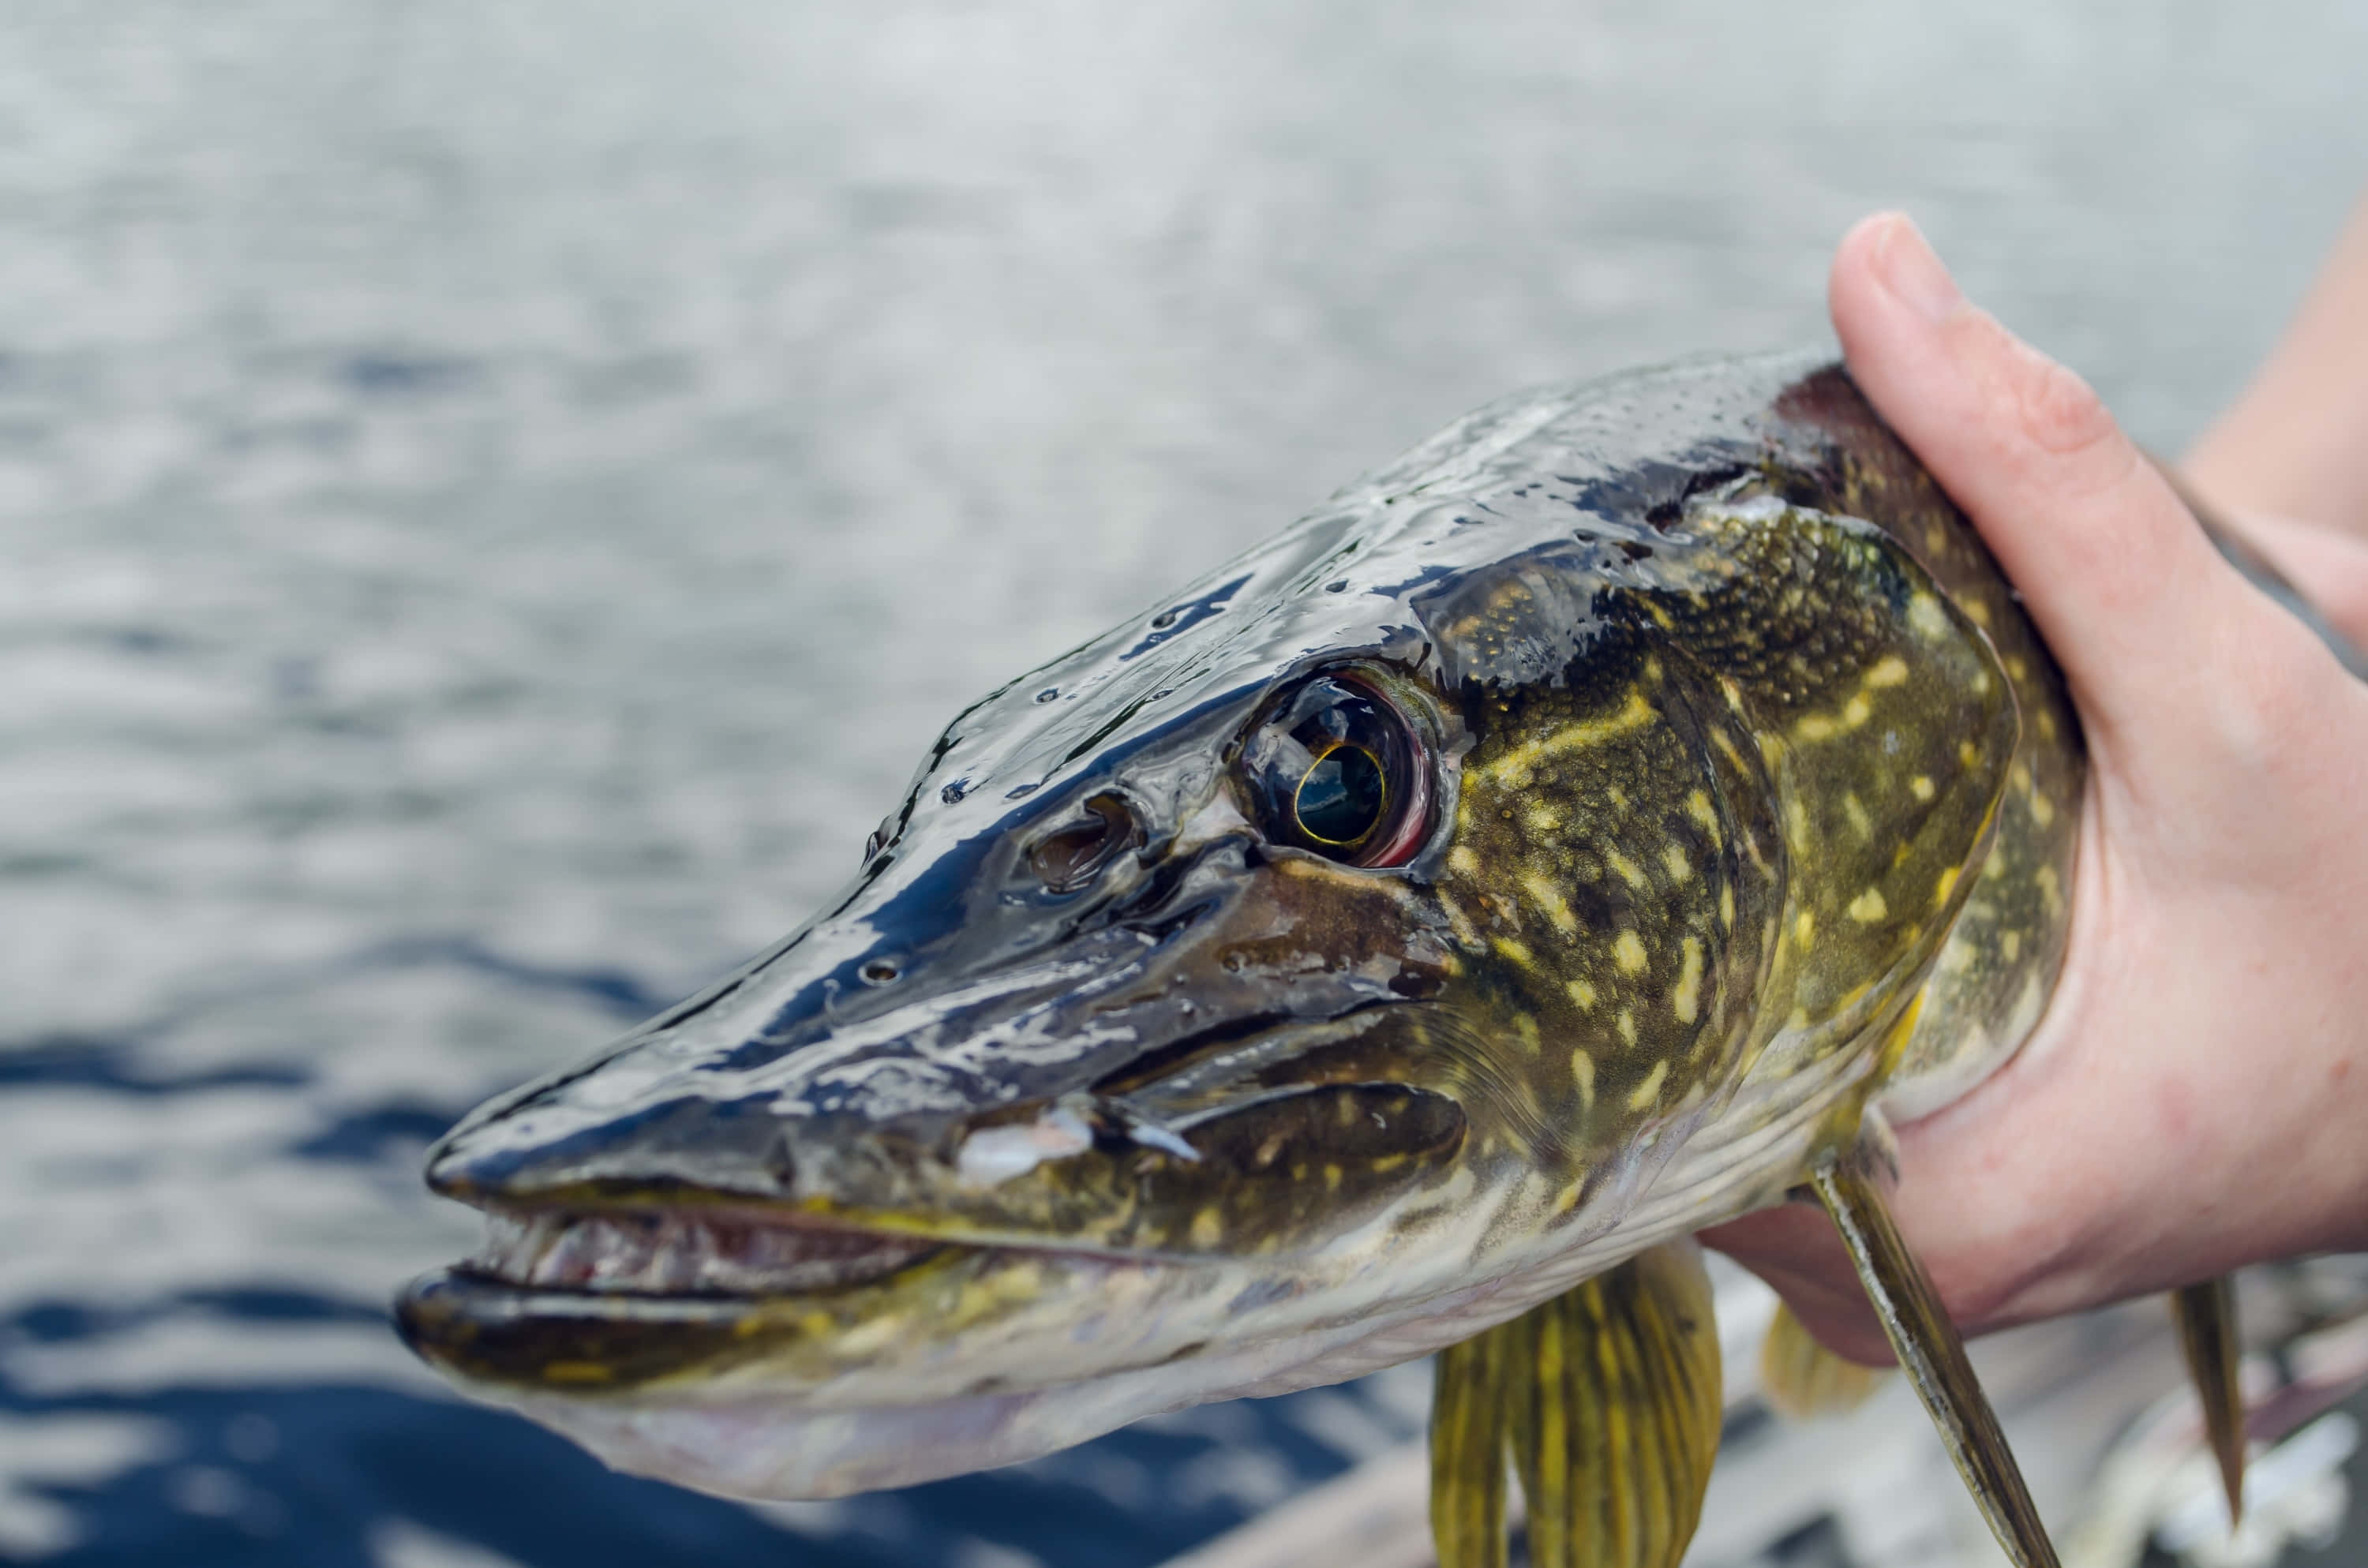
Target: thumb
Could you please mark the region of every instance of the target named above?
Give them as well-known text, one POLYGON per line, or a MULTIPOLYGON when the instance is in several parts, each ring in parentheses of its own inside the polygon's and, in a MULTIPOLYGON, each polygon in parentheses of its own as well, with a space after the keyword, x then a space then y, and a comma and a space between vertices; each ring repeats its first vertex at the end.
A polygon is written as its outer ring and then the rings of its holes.
POLYGON ((2213 653, 2197 639, 2227 637, 2227 571, 2192 516, 2078 376, 2021 342, 1966 300, 1909 219, 1893 212, 1862 220, 1842 242, 1831 271, 1828 305, 1850 369, 1863 392, 1977 525, 2076 689, 2086 717, 2111 729, 2136 728, 2183 698, 2182 669, 2213 653))

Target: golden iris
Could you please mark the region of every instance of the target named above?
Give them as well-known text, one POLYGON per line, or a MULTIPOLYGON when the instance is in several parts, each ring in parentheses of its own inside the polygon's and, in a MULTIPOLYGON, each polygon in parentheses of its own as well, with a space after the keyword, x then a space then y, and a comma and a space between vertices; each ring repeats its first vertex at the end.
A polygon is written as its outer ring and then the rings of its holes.
POLYGON ((1294 793, 1293 811, 1299 828, 1315 841, 1334 846, 1352 846, 1365 838, 1383 819, 1387 797, 1386 773, 1378 758, 1362 745, 1338 742, 1320 754, 1303 777, 1294 793))

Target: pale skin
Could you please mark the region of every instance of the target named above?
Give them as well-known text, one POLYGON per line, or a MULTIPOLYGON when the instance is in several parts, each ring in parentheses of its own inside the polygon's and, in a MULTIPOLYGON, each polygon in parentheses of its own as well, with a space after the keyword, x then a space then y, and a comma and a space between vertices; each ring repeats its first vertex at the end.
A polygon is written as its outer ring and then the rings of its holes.
MULTIPOLYGON (((2064 666, 2092 753, 2064 977, 2036 1032, 2016 1059, 1966 1099, 1898 1131, 1897 1220, 1961 1326, 1975 1333, 2192 1281, 2269 1258, 2368 1247, 2368 687, 2350 677, 2309 631, 2237 574, 2086 384, 1964 299, 1909 221, 1891 213, 1864 220, 1842 242, 1830 274, 1829 306, 1850 368, 1867 395, 1973 517, 2064 666)), ((2291 331, 2248 391, 2182 465, 2189 484, 2237 523, 2338 626, 2368 646, 2368 206, 2362 206, 2291 331)), ((1704 1237, 1770 1279, 1822 1342, 1857 1360, 1887 1361, 1887 1346, 1821 1210, 1794 1204, 1716 1229, 1704 1237)))

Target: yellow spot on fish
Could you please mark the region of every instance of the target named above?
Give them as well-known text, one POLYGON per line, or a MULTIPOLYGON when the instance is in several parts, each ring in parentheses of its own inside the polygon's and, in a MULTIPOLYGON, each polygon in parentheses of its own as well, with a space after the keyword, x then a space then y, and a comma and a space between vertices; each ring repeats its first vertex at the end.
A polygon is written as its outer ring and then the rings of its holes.
POLYGON ((1378 1174, 1386 1174, 1406 1162, 1408 1156, 1402 1152, 1374 1158, 1372 1162, 1372 1169, 1378 1174))
POLYGON ((2009 777, 2013 788, 2027 793, 2032 790, 2032 778, 2027 767, 2019 762, 2011 767, 2009 777))
POLYGON ((1958 749, 1958 755, 1961 765, 1969 767, 1975 764, 1978 756, 1978 750, 1971 740, 1962 740, 1958 749))
POLYGON ((1852 791, 1844 795, 1843 805, 1845 812, 1854 832, 1861 838, 1871 838, 1873 834, 1873 824, 1865 808, 1852 791))
POLYGON ((1541 1048, 1541 1039, 1539 1028, 1534 1018, 1527 1014, 1517 1016, 1514 1021, 1516 1033, 1525 1050, 1531 1054, 1536 1054, 1541 1048))
POLYGON ((1460 875, 1468 876, 1476 875, 1479 869, 1479 862, 1475 854, 1468 846, 1458 845, 1450 850, 1447 859, 1449 869, 1460 875))
POLYGON ((1190 1240, 1196 1247, 1212 1248, 1217 1244, 1223 1234, 1222 1216, 1214 1205, 1199 1210, 1192 1221, 1190 1232, 1190 1240))
POLYGON ((1632 929, 1623 929, 1619 934, 1613 945, 1613 954, 1618 966, 1623 972, 1634 973, 1644 969, 1647 960, 1646 950, 1636 932, 1632 929))
POLYGON ((1622 710, 1610 717, 1565 726, 1552 734, 1510 749, 1485 770, 1498 778, 1526 784, 1539 763, 1562 753, 1586 748, 1602 741, 1648 725, 1656 718, 1656 711, 1640 691, 1632 690, 1622 710))
POLYGON ((2033 819, 2044 829, 2051 824, 2055 815, 2055 806, 2046 792, 2035 790, 2031 794, 2030 806, 2033 819))
POLYGON ((2009 655, 2003 660, 2004 667, 2010 679, 2017 681, 2022 681, 2026 676, 2026 665, 2021 655, 2009 655))
POLYGON ((1909 790, 1918 801, 1929 802, 1934 799, 1936 791, 1933 782, 1928 776, 1918 775, 1909 780, 1909 790))
POLYGON ((1559 831, 1564 822, 1561 813, 1549 805, 1534 804, 1526 814, 1525 822, 1531 833, 1541 835, 1552 835, 1559 831))
POLYGON ((1521 885, 1531 900, 1543 911, 1556 929, 1566 938, 1577 936, 1577 922, 1561 891, 1547 878, 1535 872, 1525 872, 1521 878, 1521 885))
POLYGON ((1567 983, 1566 989, 1573 1001, 1583 1010, 1591 1010, 1596 1004, 1598 993, 1592 983, 1583 979, 1575 979, 1567 983))
POLYGON ((1574 1077, 1585 1107, 1591 1108, 1595 1096, 1595 1064, 1590 1055, 1584 1050, 1574 1050, 1572 1057, 1572 1066, 1574 1077))
POLYGON ((2052 742, 2055 738, 2056 727, 2052 713, 2042 710, 2037 718, 2037 727, 2043 740, 2052 742))
POLYGON ((1605 853, 1607 861, 1613 870, 1633 888, 1642 890, 1645 884, 1645 875, 1641 867, 1616 847, 1607 847, 1605 853))
POLYGON ((1991 623, 1987 606, 1977 599, 1967 599, 1963 606, 1965 616, 1977 626, 1987 629, 1991 623))
POLYGON ((1842 722, 1845 727, 1854 729, 1862 726, 1872 715, 1872 704, 1864 693, 1852 695, 1842 710, 1842 722))
POLYGON ((1326 1164, 1323 1168, 1323 1178, 1327 1190, 1337 1190, 1341 1183, 1344 1172, 1338 1164, 1326 1164))
POLYGON ((2042 892, 2047 908, 2051 914, 2058 912, 2061 905, 2061 893, 2056 872, 2053 865, 2043 865, 2035 874, 2035 879, 2042 892))
POLYGON ((611 1381, 613 1374, 610 1368, 601 1363, 575 1360, 547 1362, 541 1369, 541 1377, 545 1381, 575 1384, 606 1382, 611 1381))
POLYGON ((2009 929, 2000 934, 2000 946, 2004 956, 2009 963, 2018 960, 2022 933, 2015 929, 2009 929))
POLYGON ((1493 946, 1499 954, 1516 965, 1525 969, 1536 968, 1532 954, 1525 945, 1514 938, 1499 937, 1494 939, 1493 946))
POLYGON ((1810 831, 1804 806, 1796 796, 1787 801, 1787 815, 1789 834, 1795 846, 1806 848, 1809 840, 1810 831))
POLYGON ((1705 792, 1699 789, 1691 792, 1686 804, 1687 812, 1705 832, 1715 835, 1718 829, 1718 821, 1711 802, 1705 792))
POLYGON ((1879 888, 1869 887, 1853 899, 1848 908, 1848 913, 1852 919, 1861 924, 1871 924, 1884 918, 1888 912, 1884 899, 1879 888))
POLYGON ((1687 881, 1691 875, 1691 865, 1681 846, 1672 844, 1666 846, 1663 855, 1663 861, 1673 882, 1681 884, 1687 881))
POLYGON ((1682 939, 1681 969, 1672 997, 1673 1011, 1680 1023, 1692 1024, 1697 1018, 1702 968, 1703 950, 1701 942, 1695 937, 1688 936, 1682 939))
POLYGON ((1795 725, 1795 733, 1805 741, 1819 742, 1828 739, 1837 733, 1837 724, 1831 718, 1821 714, 1808 714, 1800 719, 1795 725))
POLYGON ((1960 873, 1959 868, 1952 867, 1942 870, 1937 879, 1933 899, 1934 906, 1945 904, 1952 893, 1960 873))
POLYGON ((1624 1043, 1632 1047, 1637 1043, 1638 1030, 1631 1010, 1623 1007, 1616 1020, 1617 1028, 1624 1043))
POLYGON ((1735 912, 1732 886, 1722 885, 1720 895, 1719 916, 1722 929, 1732 929, 1735 912))
POLYGON ((1796 1006, 1787 1019, 1787 1028, 1795 1030, 1803 1029, 1807 1027, 1809 1020, 1805 1006, 1796 1006))
POLYGON ((1948 636, 1951 629, 1948 617, 1933 595, 1918 592, 1911 597, 1908 607, 1907 620, 1911 631, 1919 638, 1928 642, 1937 642, 1948 636))
POLYGON ((1810 944, 1815 932, 1815 920, 1813 911, 1804 909, 1799 912, 1794 924, 1793 933, 1798 943, 1804 948, 1810 944))
POLYGON ((1628 1104, 1631 1110, 1642 1110, 1651 1104, 1657 1096, 1667 1076, 1668 1062, 1656 1062, 1654 1069, 1629 1096, 1628 1104))
POLYGON ((1878 688, 1893 687, 1902 685, 1907 678, 1908 671, 1905 661, 1896 654, 1885 656, 1870 668, 1862 678, 1866 686, 1878 688))

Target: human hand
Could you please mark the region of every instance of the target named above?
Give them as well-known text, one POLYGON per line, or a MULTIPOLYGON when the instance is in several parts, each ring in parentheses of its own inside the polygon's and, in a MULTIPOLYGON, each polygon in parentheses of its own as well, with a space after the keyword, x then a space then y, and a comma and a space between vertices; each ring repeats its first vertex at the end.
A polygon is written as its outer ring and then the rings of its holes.
MULTIPOLYGON (((2038 1028, 2015 1060, 1959 1103, 1900 1130, 1896 1217, 1960 1325, 1972 1333, 2213 1276, 2264 1258, 2368 1245, 2368 696, 2311 633, 2224 562, 2190 514, 2083 382, 1964 301, 1910 222, 1887 214, 1861 222, 1842 243, 1830 275, 1829 305, 1851 372, 1868 397, 1975 520, 2062 665, 2086 727, 2090 756, 2064 975, 2038 1028)), ((1795 1205, 1745 1218, 1703 1237, 1770 1279, 1821 1341, 1862 1361, 1890 1358, 1883 1335, 1821 1210, 1795 1205)))

